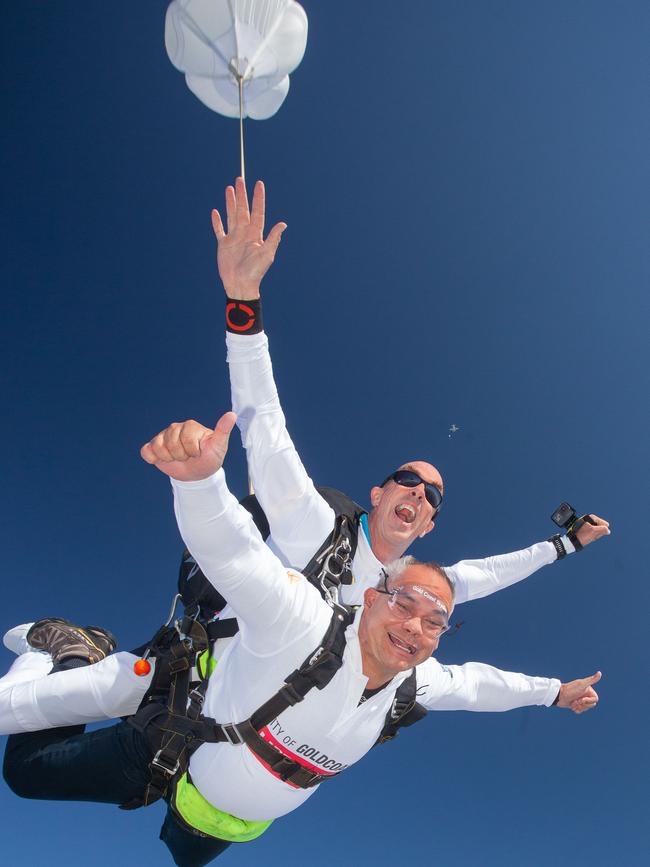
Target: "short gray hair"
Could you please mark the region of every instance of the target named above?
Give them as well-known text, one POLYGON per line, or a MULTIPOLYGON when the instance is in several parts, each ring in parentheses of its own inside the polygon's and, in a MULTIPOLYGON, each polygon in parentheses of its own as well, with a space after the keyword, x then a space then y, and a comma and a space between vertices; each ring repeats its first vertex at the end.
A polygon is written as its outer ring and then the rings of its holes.
POLYGON ((379 589, 383 589, 385 582, 387 587, 392 580, 397 578, 409 567, 415 565, 421 565, 429 568, 444 579, 451 590, 452 600, 452 611, 455 603, 455 585, 441 565, 434 561, 423 562, 418 560, 413 555, 408 555, 392 561, 384 565, 383 569, 384 577, 381 578, 376 586, 379 589))

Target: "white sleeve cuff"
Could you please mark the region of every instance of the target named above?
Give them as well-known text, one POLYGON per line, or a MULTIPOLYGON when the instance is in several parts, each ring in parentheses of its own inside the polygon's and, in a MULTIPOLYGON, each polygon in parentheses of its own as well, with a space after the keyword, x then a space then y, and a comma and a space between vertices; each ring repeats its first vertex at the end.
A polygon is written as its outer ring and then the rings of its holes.
POLYGON ((204 479, 193 481, 181 481, 170 477, 172 488, 194 490, 201 490, 211 488, 215 488, 220 494, 228 491, 226 483, 224 470, 221 467, 216 473, 204 479))
POLYGON ((561 681, 556 678, 551 678, 549 681, 549 687, 545 698, 543 704, 548 707, 552 706, 557 697, 558 697, 561 686, 561 681))

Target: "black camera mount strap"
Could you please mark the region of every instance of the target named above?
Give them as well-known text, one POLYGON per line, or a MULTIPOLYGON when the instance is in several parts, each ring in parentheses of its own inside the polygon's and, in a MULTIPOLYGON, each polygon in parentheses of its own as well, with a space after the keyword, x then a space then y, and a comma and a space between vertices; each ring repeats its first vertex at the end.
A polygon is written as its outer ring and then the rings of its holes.
POLYGON ((584 547, 577 537, 577 533, 586 522, 595 526, 596 523, 590 515, 583 515, 575 520, 567 529, 567 536, 573 545, 576 551, 581 551, 584 547))

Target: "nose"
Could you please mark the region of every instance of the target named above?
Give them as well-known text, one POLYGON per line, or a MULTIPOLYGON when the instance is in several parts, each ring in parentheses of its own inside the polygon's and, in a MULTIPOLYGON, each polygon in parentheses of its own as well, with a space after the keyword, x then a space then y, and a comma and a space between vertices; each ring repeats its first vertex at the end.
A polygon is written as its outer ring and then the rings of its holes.
POLYGON ((417 616, 415 616, 404 622, 403 625, 407 632, 414 635, 422 635, 423 633, 422 627, 421 618, 417 616))
POLYGON ((422 500, 424 496, 424 487, 422 483, 411 489, 411 495, 419 500, 422 500))

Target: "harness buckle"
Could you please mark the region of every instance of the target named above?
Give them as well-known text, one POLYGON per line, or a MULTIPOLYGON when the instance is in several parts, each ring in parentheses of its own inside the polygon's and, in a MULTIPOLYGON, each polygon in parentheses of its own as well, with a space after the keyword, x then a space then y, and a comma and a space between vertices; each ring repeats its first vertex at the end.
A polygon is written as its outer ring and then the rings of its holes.
POLYGON ((161 748, 155 755, 151 762, 152 765, 158 768, 172 778, 178 771, 180 767, 180 762, 177 758, 173 766, 170 766, 162 760, 163 748, 161 748))
POLYGON ((301 787, 309 788, 324 781, 325 777, 323 775, 313 772, 305 779, 303 779, 301 787))
POLYGON ((282 756, 270 765, 273 772, 284 782, 296 785, 300 788, 308 788, 323 781, 324 775, 310 770, 302 766, 294 760, 288 757, 282 756))
POLYGON ((222 724, 221 728, 228 742, 233 746, 237 746, 246 743, 236 724, 222 724))
POLYGON ((300 693, 288 680, 279 691, 278 694, 284 698, 291 707, 303 700, 305 696, 300 693))
POLYGON ((204 694, 198 687, 193 689, 189 692, 188 697, 189 702, 193 705, 197 705, 201 707, 204 701, 204 694))
POLYGON ((308 666, 312 667, 319 658, 320 658, 324 651, 324 647, 320 646, 315 652, 308 662, 308 666))

